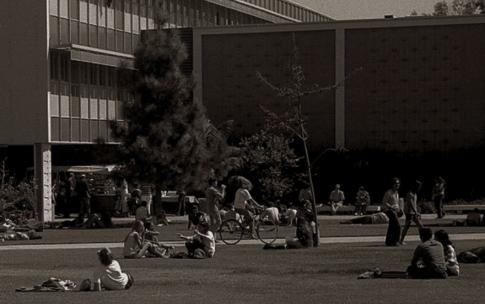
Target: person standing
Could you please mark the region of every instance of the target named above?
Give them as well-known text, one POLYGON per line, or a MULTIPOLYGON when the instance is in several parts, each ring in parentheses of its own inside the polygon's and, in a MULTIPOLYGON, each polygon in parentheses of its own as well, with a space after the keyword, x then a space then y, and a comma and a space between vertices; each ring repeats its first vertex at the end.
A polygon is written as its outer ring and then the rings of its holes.
POLYGON ((400 240, 400 244, 404 246, 404 240, 408 230, 411 224, 411 221, 415 223, 417 227, 422 228, 422 224, 420 220, 420 214, 417 208, 417 195, 421 188, 422 184, 420 181, 416 180, 414 184, 409 191, 406 196, 404 204, 405 225, 403 229, 400 240))
POLYGON ((90 191, 89 186, 87 182, 86 175, 82 174, 79 181, 76 182, 76 191, 80 206, 78 218, 80 222, 84 221, 84 217, 87 216, 87 218, 89 218, 91 214, 90 197, 90 191))
POLYGON ((399 223, 398 214, 400 210, 399 201, 399 195, 400 181, 398 178, 394 178, 392 184, 391 189, 385 192, 382 202, 382 211, 386 214, 389 219, 388 230, 387 228, 386 238, 385 242, 386 246, 398 246, 399 244, 401 228, 399 223))
POLYGON ((218 188, 218 183, 216 179, 209 179, 209 186, 206 191, 207 210, 208 212, 210 223, 210 231, 216 232, 219 228, 222 222, 221 217, 219 210, 219 206, 224 198, 225 193, 225 187, 223 184, 220 191, 218 188))
POLYGON ((365 215, 366 213, 366 209, 368 204, 370 204, 370 196, 368 191, 366 191, 364 187, 360 186, 358 191, 356 195, 356 199, 355 214, 353 215, 365 215))
POLYGON ((330 194, 330 200, 331 214, 334 215, 337 213, 338 208, 342 207, 345 199, 344 191, 340 190, 340 184, 336 184, 334 189, 330 194))
POLYGON ((445 194, 446 184, 445 180, 440 176, 438 176, 435 181, 435 183, 432 190, 432 199, 434 202, 435 207, 438 219, 439 218, 443 218, 445 214, 443 207, 443 202, 445 194))

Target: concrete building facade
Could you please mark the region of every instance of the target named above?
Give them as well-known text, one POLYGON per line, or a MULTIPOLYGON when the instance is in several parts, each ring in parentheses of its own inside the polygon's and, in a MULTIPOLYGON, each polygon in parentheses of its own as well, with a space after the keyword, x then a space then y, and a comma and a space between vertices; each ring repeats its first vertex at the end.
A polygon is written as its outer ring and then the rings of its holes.
POLYGON ((109 121, 124 123, 121 102, 133 97, 117 83, 121 64, 127 69, 133 66, 133 53, 142 31, 155 28, 155 11, 161 9, 166 16, 168 27, 194 27, 266 23, 280 23, 330 20, 326 16, 287 0, 266 0, 260 1, 244 0, 17 0, 4 2, 0 11, 0 37, 4 43, 0 49, 0 82, 2 86, 0 93, 0 146, 35 146, 33 155, 37 190, 38 212, 40 220, 49 221, 53 219, 52 205, 51 178, 52 146, 92 144, 99 140, 109 143, 115 143, 110 134, 109 121))
POLYGON ((345 148, 353 150, 376 150, 406 152, 448 151, 485 145, 485 85, 485 68, 483 64, 485 49, 485 16, 471 16, 467 17, 423 17, 299 24, 267 25, 193 29, 193 53, 195 74, 197 78, 196 98, 202 100, 207 108, 209 117, 217 123, 233 118, 238 134, 250 134, 263 126, 263 114, 257 105, 262 105, 275 112, 286 111, 287 103, 255 76, 257 72, 263 74, 269 81, 278 86, 288 85, 290 74, 288 67, 295 45, 298 50, 298 62, 302 65, 308 85, 317 84, 323 87, 336 84, 341 85, 324 93, 304 97, 303 104, 312 151, 318 153, 330 148, 345 148))

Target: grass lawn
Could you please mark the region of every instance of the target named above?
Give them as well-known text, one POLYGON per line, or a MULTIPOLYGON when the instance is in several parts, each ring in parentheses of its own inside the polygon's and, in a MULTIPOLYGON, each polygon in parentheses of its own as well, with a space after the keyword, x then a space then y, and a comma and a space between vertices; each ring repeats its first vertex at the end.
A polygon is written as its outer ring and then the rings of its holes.
MULTIPOLYGON (((136 280, 132 290, 113 292, 28 293, 15 293, 14 288, 22 286, 32 286, 52 276, 79 281, 92 275, 97 265, 95 250, 53 250, 7 251, 0 252, 0 303, 211 303, 392 303, 480 303, 485 294, 485 264, 475 264, 461 265, 462 277, 443 280, 416 280, 390 279, 356 280, 357 275, 369 268, 379 266, 383 270, 405 270, 417 242, 401 247, 386 247, 379 244, 361 243, 323 245, 318 248, 303 250, 262 250, 260 246, 218 246, 214 259, 204 260, 150 259, 134 260, 119 259, 122 268, 132 273, 136 280)), ((457 251, 482 245, 484 241, 456 241, 457 251)), ((116 248, 113 253, 119 257, 122 251, 116 248)))

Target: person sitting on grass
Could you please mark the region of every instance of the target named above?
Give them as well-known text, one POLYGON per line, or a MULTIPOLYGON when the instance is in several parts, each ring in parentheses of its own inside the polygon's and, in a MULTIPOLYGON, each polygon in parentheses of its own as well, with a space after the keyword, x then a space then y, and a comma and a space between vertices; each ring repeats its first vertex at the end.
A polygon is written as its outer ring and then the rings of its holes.
POLYGON ((135 215, 135 220, 137 221, 141 221, 145 223, 146 223, 149 216, 148 207, 147 209, 148 204, 147 201, 142 201, 138 207, 136 208, 135 215))
POLYGON ((285 244, 266 244, 262 249, 302 249, 306 248, 313 247, 314 241, 313 237, 315 228, 315 224, 313 221, 313 214, 311 210, 311 204, 308 200, 307 202, 302 204, 302 206, 298 209, 296 217, 297 217, 296 221, 297 227, 296 234, 296 238, 287 240, 285 244))
POLYGON ((443 279, 447 278, 443 245, 439 242, 432 239, 433 234, 431 229, 425 227, 419 228, 419 235, 422 242, 416 248, 410 265, 407 270, 408 275, 410 278, 421 279, 430 279, 434 278, 439 279, 443 279))
MULTIPOLYGON (((213 233, 209 230, 210 226, 208 221, 201 221, 198 226, 199 230, 194 230, 194 236, 186 236, 182 234, 178 234, 178 236, 186 241, 185 244, 187 251, 187 256, 190 258, 200 259, 211 258, 215 255, 215 249, 216 245, 215 240, 213 233)), ((182 257, 182 254, 177 254, 173 257, 182 257)))
POLYGON ((135 221, 132 227, 132 229, 125 238, 124 243, 124 248, 123 252, 125 258, 130 258, 132 259, 148 257, 167 257, 167 250, 173 247, 169 246, 161 245, 160 243, 156 243, 150 242, 145 240, 145 227, 142 221, 135 221))
POLYGON ((439 230, 435 232, 435 240, 441 243, 444 249, 445 262, 447 274, 450 276, 459 276, 459 272, 460 270, 456 254, 455 249, 452 243, 449 238, 449 236, 447 232, 443 230, 439 230))
POLYGON ((122 272, 120 265, 114 258, 109 248, 103 248, 97 252, 101 266, 94 272, 94 285, 91 287, 91 280, 85 279, 80 286, 80 291, 101 291, 102 289, 109 290, 123 290, 128 289, 134 284, 134 279, 131 274, 122 272))

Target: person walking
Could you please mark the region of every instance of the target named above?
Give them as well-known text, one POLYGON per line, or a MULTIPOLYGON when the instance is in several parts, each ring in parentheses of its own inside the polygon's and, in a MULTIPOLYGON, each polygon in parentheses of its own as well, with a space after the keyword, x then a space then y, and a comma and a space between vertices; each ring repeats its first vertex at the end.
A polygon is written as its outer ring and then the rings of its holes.
POLYGON ((80 222, 84 222, 84 217, 90 218, 91 212, 90 198, 91 196, 89 186, 87 182, 86 174, 82 174, 79 181, 76 182, 76 191, 75 189, 79 202, 80 206, 78 218, 80 222))
POLYGON ((416 180, 414 184, 406 195, 404 203, 405 227, 403 228, 400 240, 400 244, 404 246, 404 240, 406 236, 408 230, 412 222, 414 222, 418 228, 422 228, 422 224, 420 220, 420 214, 417 207, 417 196, 421 188, 422 184, 420 181, 416 180))
POLYGON ((439 176, 435 179, 435 183, 432 190, 432 200, 433 200, 437 215, 437 218, 443 218, 445 214, 443 207, 443 202, 445 194, 446 184, 445 180, 440 176, 439 176))
POLYGON ((387 228, 386 238, 385 242, 386 246, 399 246, 400 235, 401 229, 398 217, 398 213, 400 212, 399 199, 399 195, 400 181, 398 178, 394 178, 392 184, 391 189, 385 192, 382 202, 382 211, 386 214, 389 219, 388 230, 387 228))
POLYGON ((219 206, 224 198, 225 192, 225 187, 223 184, 219 190, 218 188, 218 183, 216 179, 209 179, 209 186, 206 191, 207 212, 208 212, 210 223, 210 230, 214 232, 218 230, 222 222, 221 217, 219 210, 219 206))

